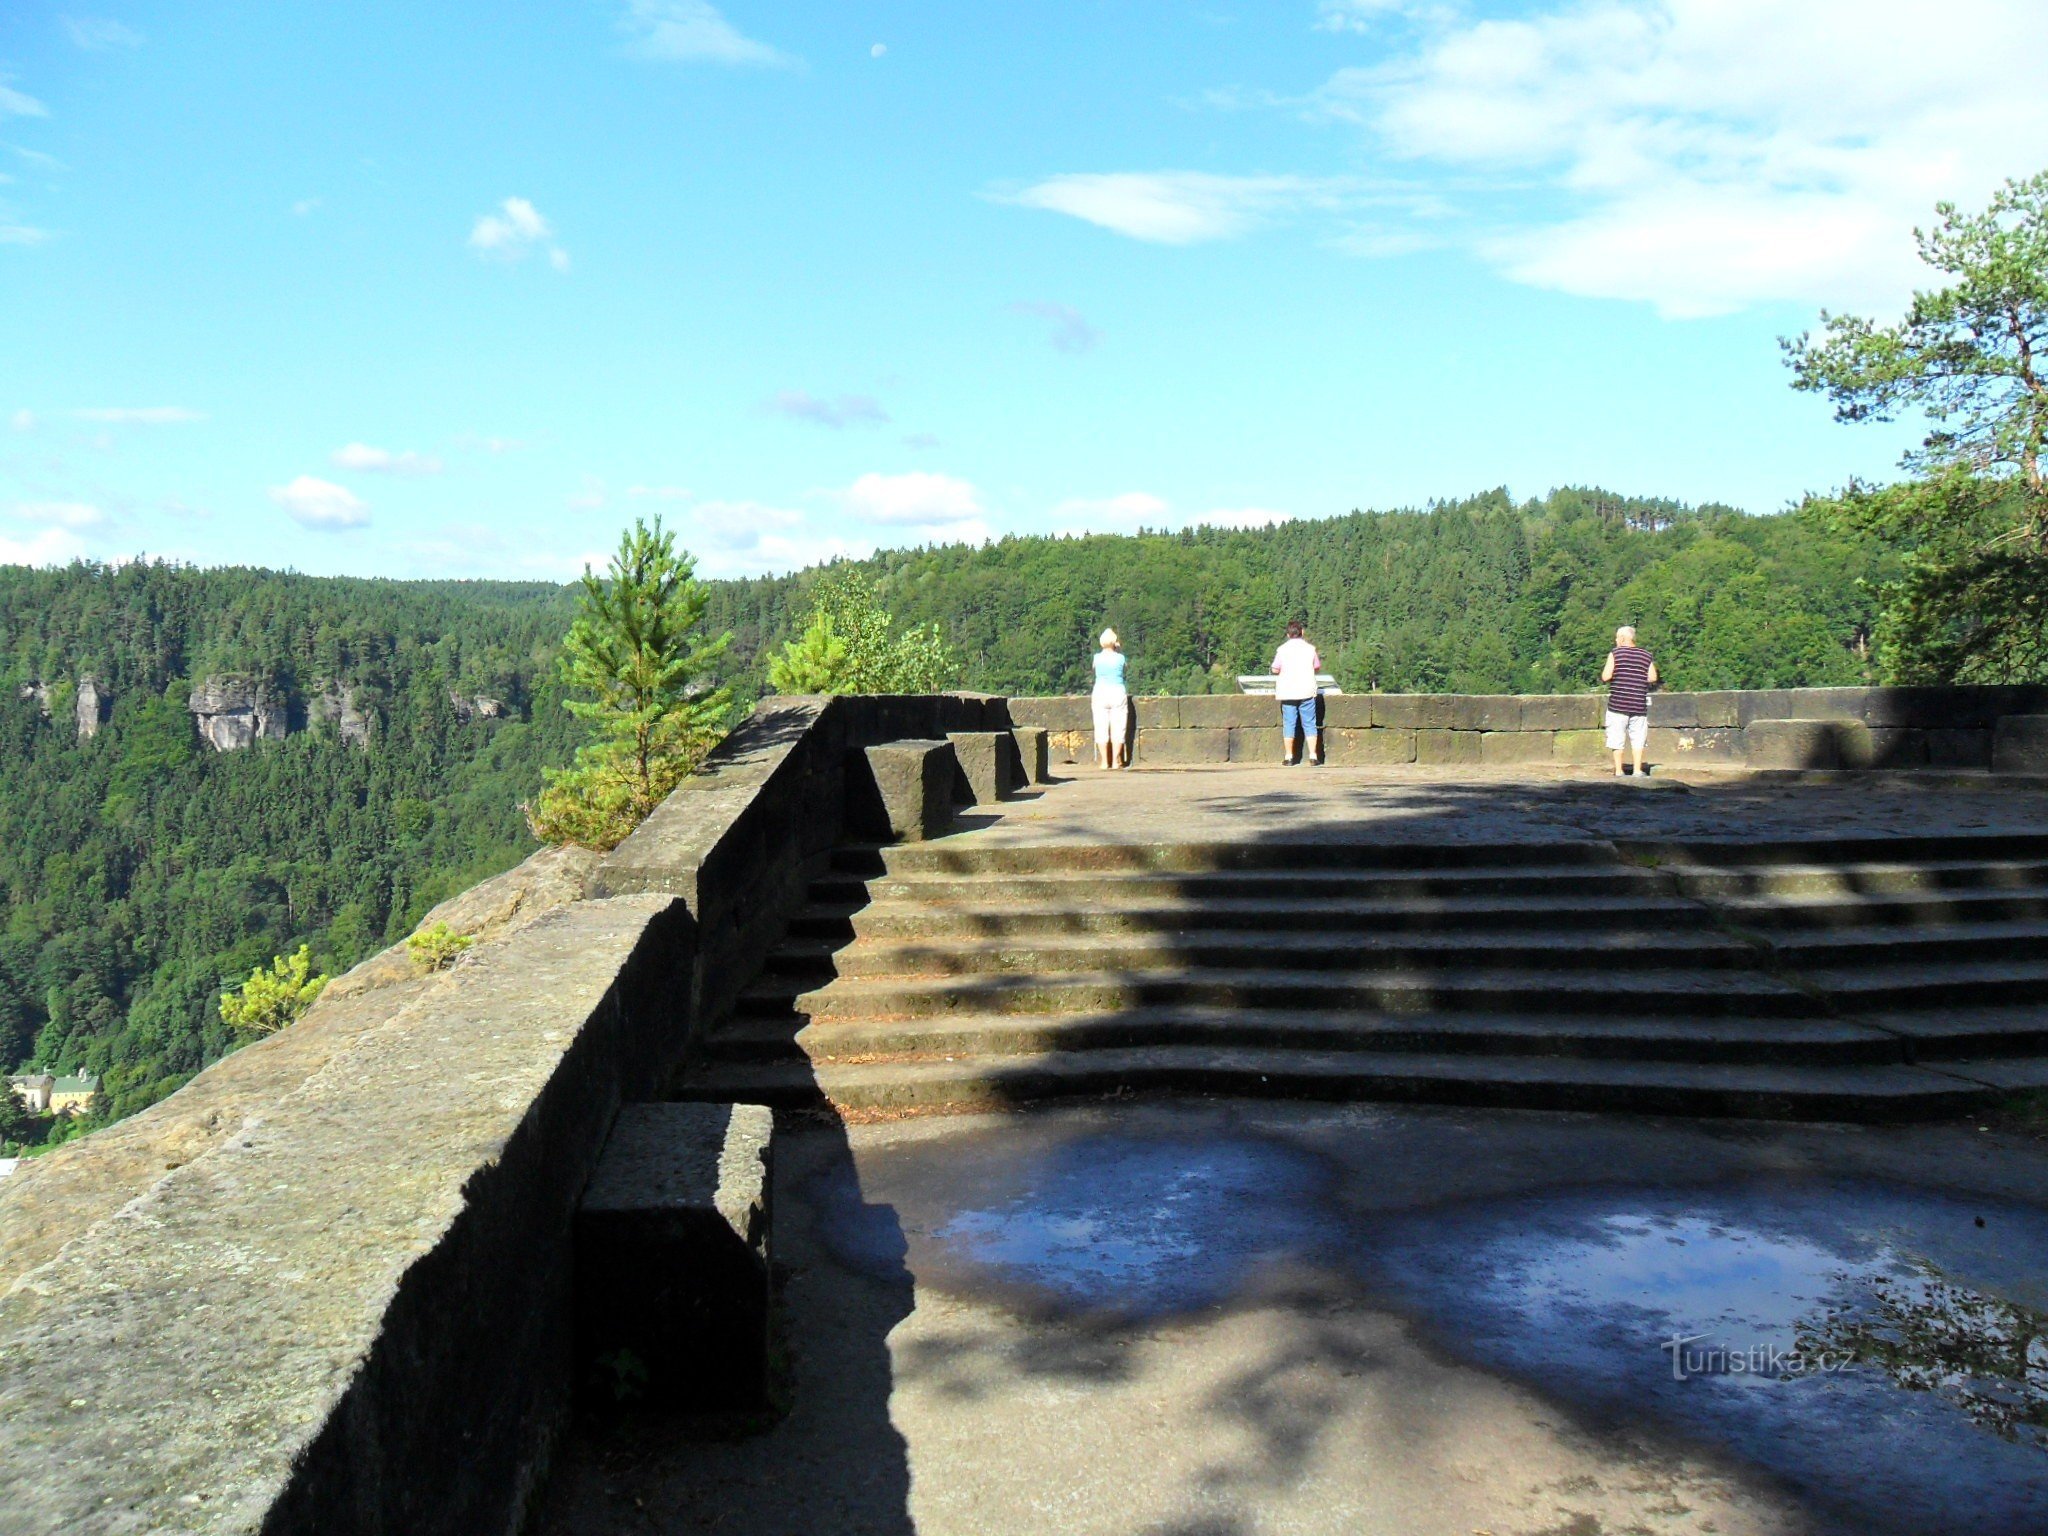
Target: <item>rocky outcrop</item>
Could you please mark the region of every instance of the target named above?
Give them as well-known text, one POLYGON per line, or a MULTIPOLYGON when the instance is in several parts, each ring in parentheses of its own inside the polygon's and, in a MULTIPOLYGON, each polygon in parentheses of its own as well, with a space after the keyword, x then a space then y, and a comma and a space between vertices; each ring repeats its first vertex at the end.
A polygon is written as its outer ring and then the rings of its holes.
POLYGON ((48 719, 52 713, 51 690, 48 684, 39 681, 19 685, 18 698, 35 700, 43 718, 48 719))
POLYGON ((75 693, 74 708, 77 734, 80 740, 94 738, 105 719, 112 702, 111 696, 102 692, 93 677, 89 675, 79 679, 75 693))
POLYGON ((449 696, 451 705, 459 721, 467 725, 476 720, 495 720, 507 718, 510 712, 501 700, 482 695, 463 695, 451 690, 449 696))
POLYGON ((217 752, 241 750, 260 740, 282 740, 289 732, 287 704, 264 685, 241 678, 206 678, 192 691, 187 706, 196 719, 201 737, 217 752))
POLYGON ((351 686, 331 685, 310 701, 309 714, 314 723, 332 724, 340 741, 348 745, 367 746, 371 730, 371 717, 362 707, 359 691, 351 686))

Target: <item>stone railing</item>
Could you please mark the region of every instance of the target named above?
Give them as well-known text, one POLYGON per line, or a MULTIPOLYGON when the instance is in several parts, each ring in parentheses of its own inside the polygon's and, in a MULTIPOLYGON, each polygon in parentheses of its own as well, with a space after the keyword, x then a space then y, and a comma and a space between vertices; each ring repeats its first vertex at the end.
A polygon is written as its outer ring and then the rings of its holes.
POLYGON ((1005 727, 1004 701, 969 694, 910 698, 771 698, 612 855, 550 850, 428 914, 477 940, 447 971, 417 975, 400 945, 338 979, 298 1025, 216 1063, 163 1103, 0 1178, 0 1525, 10 1533, 225 1532, 486 1536, 517 1530, 569 1408, 575 1363, 571 1220, 621 1104, 661 1097, 697 1032, 750 977, 842 828, 849 772, 862 773, 867 744, 1005 727))
MULTIPOLYGON (((1850 688, 1658 693, 1652 697, 1647 758, 1655 764, 1738 769, 1927 768, 2048 772, 2041 717, 2048 714, 2048 687, 1958 687, 1954 688, 1850 688)), ((1530 696, 1331 694, 1321 701, 1325 759, 1334 764, 1507 765, 1599 763, 1605 758, 1600 694, 1530 696)), ((1270 698, 1216 695, 1133 699, 1133 760, 1156 765, 1272 761, 1278 754, 1278 708, 1270 698)), ((1088 762, 1091 752, 1089 705, 1085 696, 1010 699, 1013 724, 1046 728, 1056 762, 1088 762)))

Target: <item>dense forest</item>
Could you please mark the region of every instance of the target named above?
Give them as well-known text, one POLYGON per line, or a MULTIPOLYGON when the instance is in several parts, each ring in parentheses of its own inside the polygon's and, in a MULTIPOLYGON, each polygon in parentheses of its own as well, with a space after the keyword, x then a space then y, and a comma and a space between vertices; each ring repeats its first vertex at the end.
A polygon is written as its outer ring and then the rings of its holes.
MULTIPOLYGON (((238 1042, 218 1017, 219 992, 303 942, 334 973, 405 933, 431 903, 509 865, 534 847, 519 808, 583 735, 564 707, 554 657, 574 612, 573 591, 544 585, 323 579, 260 571, 78 565, 59 571, 0 568, 0 1059, 103 1078, 103 1120, 143 1108, 238 1042), (197 684, 225 679, 277 703, 290 735, 219 753, 200 740, 188 702, 197 684), (84 678, 110 700, 96 734, 79 735, 73 701, 84 678), (344 740, 322 699, 351 698, 361 739, 344 740), (461 706, 481 696, 503 705, 500 719, 461 706)), ((1288 617, 1303 617, 1347 690, 1541 691, 1592 687, 1616 621, 1633 620, 1677 687, 1705 688, 1853 682, 1872 675, 1873 586, 1891 571, 1882 545, 1837 531, 1817 509, 1767 517, 1568 489, 1518 506, 1503 491, 1413 512, 1365 513, 1277 527, 1002 542, 881 554, 862 565, 901 623, 937 622, 962 664, 962 685, 1015 694, 1081 690, 1095 633, 1107 622, 1125 636, 1134 688, 1155 692, 1227 691, 1236 673, 1262 666, 1288 617)), ((797 631, 817 572, 712 585, 707 623, 734 634, 722 677, 743 702, 763 691, 769 653, 797 631)))

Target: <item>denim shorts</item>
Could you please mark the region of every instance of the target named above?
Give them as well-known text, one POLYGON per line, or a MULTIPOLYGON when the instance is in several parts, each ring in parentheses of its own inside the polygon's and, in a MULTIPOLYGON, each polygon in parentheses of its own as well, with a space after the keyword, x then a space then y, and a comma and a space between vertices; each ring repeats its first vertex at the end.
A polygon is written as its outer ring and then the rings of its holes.
POLYGON ((1283 734, 1291 741, 1299 728, 1302 734, 1313 737, 1318 734, 1318 721, 1317 699, 1311 699, 1281 701, 1283 734))

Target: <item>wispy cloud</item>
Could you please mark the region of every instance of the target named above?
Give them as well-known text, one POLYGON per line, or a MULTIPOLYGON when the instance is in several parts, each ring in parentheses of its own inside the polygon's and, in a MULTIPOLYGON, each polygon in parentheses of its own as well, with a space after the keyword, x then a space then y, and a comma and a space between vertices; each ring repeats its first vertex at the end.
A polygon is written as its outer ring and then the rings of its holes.
POLYGON ((43 244, 53 237, 53 232, 40 227, 6 221, 4 211, 0 211, 0 245, 34 246, 43 244))
POLYGON ((1010 312, 1037 317, 1050 322, 1049 338, 1056 349, 1077 354, 1092 350, 1101 340, 1101 332, 1089 323, 1079 311, 1066 305, 1044 301, 1017 301, 1006 306, 1010 312))
POLYGON ((1237 237, 1273 215, 1311 206, 1339 207, 1354 190, 1346 180, 1286 175, 1231 176, 1189 171, 1085 173, 1055 175, 1017 192, 991 194, 996 200, 1064 214, 1142 241, 1172 245, 1185 245, 1237 237))
POLYGON ((9 515, 17 520, 73 530, 79 530, 103 526, 107 521, 107 515, 98 506, 83 502, 38 501, 34 502, 17 502, 11 507, 9 515))
POLYGON ((23 433, 34 431, 38 420, 32 411, 22 408, 12 413, 9 419, 10 426, 14 431, 23 433))
POLYGON ((764 409, 774 414, 836 430, 852 426, 876 426, 885 424, 891 419, 885 409, 872 397, 861 395, 840 395, 829 400, 813 396, 806 391, 786 389, 778 392, 764 404, 764 409))
POLYGON ((48 110, 41 101, 0 83, 0 120, 10 116, 43 118, 48 116, 48 110))
POLYGON ((914 471, 895 474, 867 472, 842 491, 830 493, 846 511, 862 522, 905 530, 908 536, 924 542, 983 542, 992 536, 979 489, 964 479, 936 472, 914 471))
POLYGON ((77 535, 65 529, 52 527, 43 530, 25 539, 15 539, 0 533, 0 565, 49 566, 66 564, 85 557, 85 547, 77 535))
POLYGON ((1314 29, 1325 32, 1358 34, 1371 33, 1390 19, 1445 23, 1455 18, 1458 8, 1447 0, 1320 0, 1314 29))
POLYGON ((714 63, 731 66, 788 66, 796 61, 776 48, 743 35, 709 0, 629 0, 617 26, 629 39, 628 50, 639 57, 655 60, 714 63))
POLYGON ((520 197, 507 197, 499 206, 499 212, 478 216, 467 239, 470 246, 484 257, 505 260, 520 260, 537 248, 547 245, 549 262, 558 272, 569 270, 569 258, 559 245, 550 244, 553 232, 549 223, 530 200, 520 197))
POLYGON ((1167 499, 1141 490, 1100 498, 1073 498, 1057 504, 1052 510, 1054 533, 1068 535, 1119 533, 1198 526, 1238 528, 1265 527, 1293 520, 1294 514, 1266 507, 1217 508, 1190 515, 1177 513, 1167 499))
POLYGON ((802 511, 749 500, 711 500, 692 508, 683 527, 684 541, 699 555, 701 572, 713 576, 745 576, 783 573, 839 558, 857 558, 872 552, 873 541, 853 539, 812 529, 802 511))
POLYGON ((634 485, 628 487, 625 494, 633 499, 667 502, 680 502, 690 500, 692 493, 688 487, 673 485, 634 485))
POLYGON ((901 440, 904 446, 913 450, 924 451, 936 449, 941 446, 941 440, 936 434, 929 432, 920 432, 905 435, 901 440))
POLYGON ((318 210, 323 204, 323 199, 319 197, 309 197, 295 201, 291 206, 291 212, 298 217, 305 217, 318 210))
POLYGON ((571 511, 595 511, 607 505, 608 497, 605 483, 600 477, 585 475, 578 491, 571 493, 565 500, 565 504, 571 511))
POLYGON ((307 475, 300 475, 285 485, 271 488, 268 495, 302 526, 317 531, 338 531, 366 526, 370 520, 368 505, 343 486, 307 475))
POLYGON ((60 17, 61 24, 75 46, 90 51, 140 48, 146 40, 142 33, 111 18, 67 16, 60 17))
POLYGON ((206 419, 204 413, 187 408, 174 406, 154 406, 150 407, 109 407, 77 409, 71 413, 77 419, 105 424, 132 425, 167 425, 199 422, 206 419))
POLYGON ((411 451, 397 452, 357 442, 349 444, 331 454, 331 462, 338 468, 352 471, 412 477, 438 475, 445 466, 440 458, 411 451))

